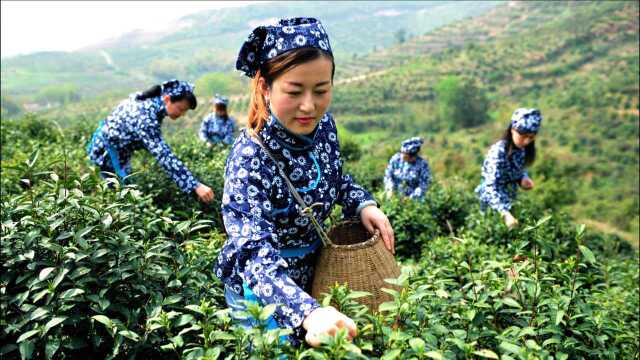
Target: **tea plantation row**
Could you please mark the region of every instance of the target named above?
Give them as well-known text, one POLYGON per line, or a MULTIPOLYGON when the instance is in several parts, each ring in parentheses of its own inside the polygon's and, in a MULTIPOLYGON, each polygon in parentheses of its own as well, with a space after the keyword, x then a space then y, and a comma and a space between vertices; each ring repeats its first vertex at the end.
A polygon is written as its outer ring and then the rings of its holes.
MULTIPOLYGON (((391 291, 394 301, 382 304, 375 314, 353 301, 364 295, 338 285, 323 300, 356 319, 360 335, 350 344, 342 333, 327 339, 320 349, 296 348, 278 341, 279 330, 243 329, 234 325, 224 302, 222 285, 211 270, 225 236, 220 220, 219 204, 226 148, 206 150, 196 141, 170 138, 175 151, 202 181, 213 186, 217 193, 214 205, 201 205, 191 196, 180 195, 148 155, 137 154, 133 168, 139 170, 125 187, 101 181, 87 159, 82 146, 92 130, 88 124, 61 129, 52 124, 26 118, 2 123, 1 275, 0 292, 2 359, 44 359, 96 358, 271 359, 283 355, 293 359, 499 359, 575 359, 584 358, 637 359, 639 355, 638 324, 638 253, 618 238, 587 231, 565 215, 547 210, 543 204, 525 196, 516 206, 521 227, 510 232, 495 214, 482 214, 468 184, 451 181, 433 186, 426 202, 379 198, 395 229, 398 257, 403 266, 403 275, 394 282, 402 286, 401 292, 391 291)), ((266 319, 274 307, 250 308, 255 317, 266 319)))

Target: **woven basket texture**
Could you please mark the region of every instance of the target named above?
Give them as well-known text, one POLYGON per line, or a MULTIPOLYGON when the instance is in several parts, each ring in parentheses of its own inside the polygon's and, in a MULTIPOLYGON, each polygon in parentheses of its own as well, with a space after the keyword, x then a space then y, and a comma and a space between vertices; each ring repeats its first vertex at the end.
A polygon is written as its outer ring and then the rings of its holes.
POLYGON ((330 287, 337 283, 342 284, 347 283, 351 290, 370 292, 372 296, 357 298, 358 302, 369 307, 372 312, 377 312, 379 304, 392 300, 391 296, 380 289, 387 288, 401 290, 397 286, 387 283, 383 279, 396 278, 400 275, 400 270, 392 254, 386 249, 378 230, 372 237, 359 221, 344 221, 330 229, 328 235, 331 240, 332 244, 321 249, 317 260, 312 288, 312 296, 320 301, 323 293, 328 293, 330 287))

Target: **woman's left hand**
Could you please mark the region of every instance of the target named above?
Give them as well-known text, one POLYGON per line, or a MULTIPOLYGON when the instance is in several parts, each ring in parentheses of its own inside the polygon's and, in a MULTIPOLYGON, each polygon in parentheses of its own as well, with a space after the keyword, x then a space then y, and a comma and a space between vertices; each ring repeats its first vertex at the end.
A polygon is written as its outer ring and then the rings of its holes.
POLYGON ((375 229, 379 230, 386 248, 393 254, 395 254, 394 237, 394 233, 391 225, 387 217, 380 209, 372 205, 371 206, 367 206, 361 210, 360 214, 361 220, 365 228, 372 234, 374 233, 375 229))

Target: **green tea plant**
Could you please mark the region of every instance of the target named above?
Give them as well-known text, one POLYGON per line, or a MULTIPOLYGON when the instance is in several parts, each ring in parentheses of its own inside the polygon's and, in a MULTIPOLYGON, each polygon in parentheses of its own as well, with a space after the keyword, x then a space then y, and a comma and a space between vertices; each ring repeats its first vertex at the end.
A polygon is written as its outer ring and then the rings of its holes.
MULTIPOLYGON (((617 236, 600 234, 575 223, 570 216, 549 206, 537 195, 523 194, 513 207, 521 226, 509 230, 495 211, 481 212, 472 190, 474 183, 466 180, 436 180, 424 201, 380 197, 379 202, 394 227, 401 278, 387 280, 401 290, 384 289, 393 299, 371 310, 355 301, 366 294, 349 290, 348 284, 337 284, 320 301, 347 314, 357 323, 359 335, 349 342, 344 331, 324 338, 320 348, 295 347, 279 339, 289 331, 265 329, 264 320, 274 313, 274 305, 250 304, 245 314, 232 314, 225 304, 223 286, 212 271, 226 234, 219 218, 226 147, 206 149, 192 135, 179 134, 167 137, 176 152, 201 180, 215 187, 216 203, 207 206, 180 194, 146 154, 136 155, 134 166, 137 171, 126 184, 100 178, 81 147, 93 130, 85 124, 51 127, 51 141, 45 141, 47 134, 22 131, 35 119, 25 118, 22 124, 2 121, 3 147, 10 138, 14 149, 2 155, 2 185, 0 209, 0 296, 0 357, 10 359, 110 358, 229 359, 289 358, 296 359, 588 359, 592 358, 635 359, 639 358, 639 267, 637 251, 617 236), (245 330, 233 318, 250 314, 260 325, 245 330)), ((348 165, 365 173, 356 161, 348 165)))

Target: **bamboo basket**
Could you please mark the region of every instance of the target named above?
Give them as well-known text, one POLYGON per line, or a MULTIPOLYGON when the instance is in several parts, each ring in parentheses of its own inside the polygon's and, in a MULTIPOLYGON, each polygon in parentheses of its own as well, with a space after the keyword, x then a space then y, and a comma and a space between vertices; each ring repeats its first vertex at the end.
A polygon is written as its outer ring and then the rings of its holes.
POLYGON ((383 279, 396 278, 400 275, 400 270, 393 256, 385 247, 378 229, 372 237, 359 221, 345 221, 331 228, 328 235, 332 243, 322 248, 317 259, 312 287, 312 296, 320 301, 323 293, 328 293, 330 288, 336 283, 342 284, 346 282, 351 290, 366 291, 373 295, 355 299, 360 303, 369 307, 370 311, 377 312, 379 304, 392 300, 392 296, 380 290, 384 287, 399 290, 397 286, 387 283, 383 279))

